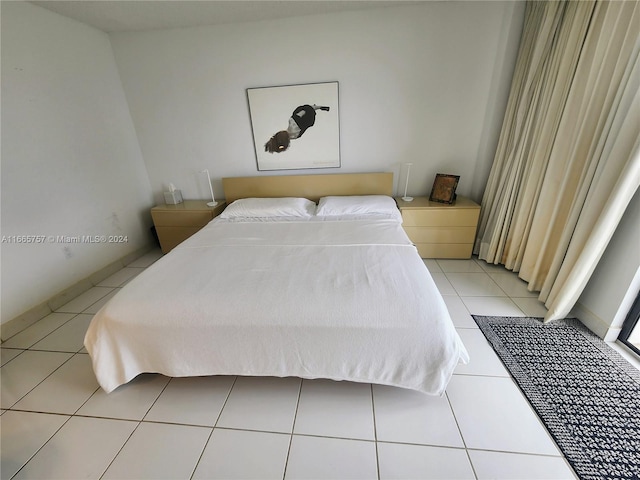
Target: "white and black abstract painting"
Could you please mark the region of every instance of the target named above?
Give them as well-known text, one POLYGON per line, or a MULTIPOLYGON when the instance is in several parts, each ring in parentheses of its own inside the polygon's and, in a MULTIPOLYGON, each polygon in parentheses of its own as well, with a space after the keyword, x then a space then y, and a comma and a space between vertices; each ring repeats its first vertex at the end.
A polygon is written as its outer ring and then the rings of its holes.
POLYGON ((247 94, 258 170, 306 169, 315 168, 331 168, 340 167, 339 113, 338 96, 338 82, 254 88, 247 89, 247 94))

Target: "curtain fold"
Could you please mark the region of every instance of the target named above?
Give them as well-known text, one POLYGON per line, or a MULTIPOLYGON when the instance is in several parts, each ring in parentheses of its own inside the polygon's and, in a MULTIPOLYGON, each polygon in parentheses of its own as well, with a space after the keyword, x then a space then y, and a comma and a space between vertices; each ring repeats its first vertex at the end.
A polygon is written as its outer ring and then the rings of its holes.
POLYGON ((574 305, 600 258, 639 182, 637 145, 640 137, 638 94, 638 51, 640 47, 640 22, 638 2, 528 2, 526 12, 525 25, 505 119, 494 162, 482 203, 483 209, 474 251, 480 258, 492 263, 502 263, 529 283, 529 290, 540 291, 540 298, 549 309, 546 321, 564 317, 574 305))
POLYGON ((584 37, 596 2, 527 2, 524 28, 502 132, 484 195, 475 252, 490 263, 502 263, 511 270, 519 271, 549 157, 576 68, 584 37))
POLYGON ((554 277, 548 276, 542 288, 541 297, 545 297, 548 310, 545 321, 562 318, 567 315, 580 296, 603 253, 629 203, 640 185, 640 63, 639 58, 640 42, 636 43, 633 61, 630 65, 615 101, 616 106, 607 119, 603 133, 596 147, 597 164, 592 178, 584 184, 585 197, 582 208, 574 208, 571 225, 575 217, 575 228, 564 236, 571 236, 566 253, 562 257, 558 251, 552 265, 552 271, 559 270, 554 277))

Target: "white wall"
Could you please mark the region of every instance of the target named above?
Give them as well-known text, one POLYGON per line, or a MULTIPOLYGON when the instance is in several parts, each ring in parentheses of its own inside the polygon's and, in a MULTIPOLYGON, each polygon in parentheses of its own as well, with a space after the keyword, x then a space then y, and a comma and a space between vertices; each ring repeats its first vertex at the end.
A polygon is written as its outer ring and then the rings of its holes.
POLYGON ((413 162, 409 194, 428 195, 436 172, 460 174, 459 192, 480 201, 501 127, 524 16, 524 2, 426 2, 408 6, 231 25, 113 34, 111 40, 156 201, 162 202, 162 192, 170 181, 183 191, 184 198, 207 198, 206 180, 197 172, 207 167, 211 172, 216 190, 221 193, 221 176, 292 174, 300 171, 257 172, 246 93, 247 88, 338 80, 340 92, 341 168, 306 171, 301 173, 330 173, 376 171, 399 171, 400 162, 413 162))
POLYGON ((5 240, 2 244, 2 323, 8 321, 103 267, 149 243, 149 208, 152 204, 151 189, 116 67, 108 36, 97 30, 25 2, 1 2, 2 78, 2 146, 1 233, 5 240), (9 243, 6 237, 23 235, 66 236, 87 235, 127 235, 127 243, 67 244, 55 241, 29 245, 9 243))
POLYGON ((617 229, 591 278, 574 309, 574 314, 579 318, 593 331, 600 336, 609 340, 614 341, 619 334, 623 323, 640 289, 640 252, 638 240, 640 236, 640 191, 637 191, 625 212, 617 229))

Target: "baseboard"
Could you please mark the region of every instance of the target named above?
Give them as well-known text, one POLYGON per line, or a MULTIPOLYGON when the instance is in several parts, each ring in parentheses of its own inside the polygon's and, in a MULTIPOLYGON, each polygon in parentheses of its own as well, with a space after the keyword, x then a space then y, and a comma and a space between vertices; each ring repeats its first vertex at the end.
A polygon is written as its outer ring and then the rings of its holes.
POLYGON ((155 244, 149 244, 144 247, 142 247, 120 259, 111 263, 76 283, 59 292, 47 300, 35 306, 9 321, 6 322, 0 326, 0 341, 3 342, 42 319, 70 301, 98 284, 105 279, 155 248, 155 244))
POLYGON ((0 326, 0 341, 3 342, 18 333, 32 325, 41 319, 52 313, 52 311, 48 304, 48 300, 23 313, 17 317, 11 320, 6 322, 0 326))
POLYGON ((580 303, 576 303, 569 316, 577 318, 588 328, 599 337, 605 341, 610 342, 614 342, 617 338, 622 328, 617 328, 611 327, 611 325, 580 303))

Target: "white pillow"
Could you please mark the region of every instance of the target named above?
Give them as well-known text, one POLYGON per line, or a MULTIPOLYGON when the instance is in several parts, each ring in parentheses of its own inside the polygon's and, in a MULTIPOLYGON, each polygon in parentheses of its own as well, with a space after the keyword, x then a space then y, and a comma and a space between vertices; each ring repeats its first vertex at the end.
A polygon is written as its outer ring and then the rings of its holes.
POLYGON ((319 202, 316 212, 316 216, 366 215, 370 214, 387 215, 396 215, 398 212, 398 208, 394 199, 385 195, 365 195, 361 196, 332 196, 322 197, 319 202))
POLYGON ((293 217, 309 217, 314 215, 316 207, 315 203, 305 198, 283 197, 285 198, 251 198, 239 199, 233 202, 221 213, 219 217, 224 219, 241 218, 293 217))

